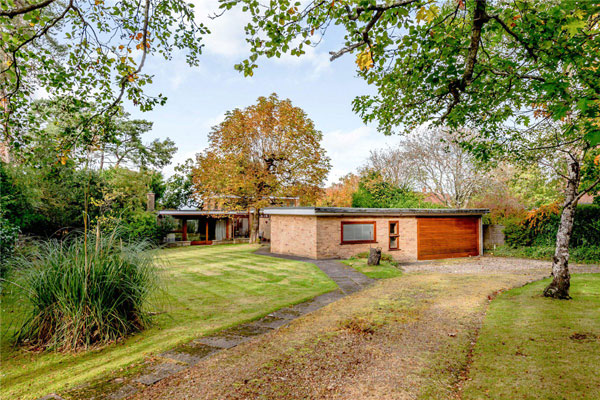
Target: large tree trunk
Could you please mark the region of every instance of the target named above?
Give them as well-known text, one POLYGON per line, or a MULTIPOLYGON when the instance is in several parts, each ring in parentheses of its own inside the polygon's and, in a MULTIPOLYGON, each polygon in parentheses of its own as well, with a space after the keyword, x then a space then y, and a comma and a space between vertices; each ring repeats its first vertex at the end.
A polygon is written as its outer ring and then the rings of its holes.
POLYGON ((250 230, 250 235, 249 242, 252 243, 259 243, 259 211, 257 210, 250 210, 249 212, 250 222, 249 220, 250 230))
POLYGON ((570 285, 570 275, 568 267, 569 255, 569 244, 572 234, 575 211, 578 199, 578 190, 580 182, 580 166, 577 160, 570 158, 568 163, 569 175, 566 191, 566 196, 562 211, 560 223, 556 239, 556 247, 553 259, 552 272, 553 281, 544 289, 544 296, 560 299, 570 299, 569 291, 570 285))

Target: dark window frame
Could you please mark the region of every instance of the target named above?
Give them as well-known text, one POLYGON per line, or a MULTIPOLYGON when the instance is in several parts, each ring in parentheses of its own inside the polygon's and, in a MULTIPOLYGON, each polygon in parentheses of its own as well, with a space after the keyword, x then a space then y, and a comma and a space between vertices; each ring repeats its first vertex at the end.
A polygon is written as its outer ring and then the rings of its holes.
POLYGON ((388 222, 388 249, 391 251, 395 251, 400 249, 399 244, 399 220, 392 220, 388 222), (392 232, 392 224, 395 224, 396 228, 396 232, 392 232), (396 247, 392 247, 392 246, 393 241, 394 243, 395 241, 396 247))
POLYGON ((356 244, 373 243, 377 243, 377 238, 376 221, 341 221, 341 239, 340 243, 343 245, 348 244, 356 244), (344 225, 351 225, 354 224, 362 224, 366 225, 369 224, 373 225, 373 240, 344 240, 344 225))

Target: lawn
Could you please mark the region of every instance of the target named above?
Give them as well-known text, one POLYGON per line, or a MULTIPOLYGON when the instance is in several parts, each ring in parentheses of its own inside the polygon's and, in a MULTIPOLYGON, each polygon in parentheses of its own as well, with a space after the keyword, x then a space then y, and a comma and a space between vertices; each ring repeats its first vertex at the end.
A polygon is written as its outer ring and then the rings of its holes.
POLYGON ((2 340, 1 355, 2 369, 0 398, 21 399, 35 398, 53 392, 61 391, 90 381, 108 377, 111 373, 139 363, 147 357, 191 340, 202 335, 263 316, 279 308, 303 301, 336 288, 336 284, 315 266, 311 264, 257 255, 252 252, 258 247, 250 245, 229 245, 223 246, 192 247, 162 250, 157 253, 164 265, 163 275, 164 287, 155 300, 153 311, 158 313, 154 327, 119 343, 97 350, 75 354, 51 353, 36 353, 12 349, 8 339, 20 315, 27 310, 26 304, 20 298, 20 293, 13 287, 5 289, 0 297, 2 325, 0 331, 2 340))
POLYGON ((545 298, 540 295, 548 280, 536 282, 504 293, 492 302, 474 350, 473 363, 470 369, 469 379, 464 386, 464 399, 600 399, 600 375, 597 370, 600 365, 600 274, 579 274, 572 277, 571 293, 573 301, 558 301, 545 298))
POLYGON ((367 265, 367 258, 360 256, 355 256, 341 262, 348 265, 367 276, 374 279, 384 279, 396 277, 402 274, 401 270, 397 266, 392 260, 388 259, 384 260, 383 257, 379 266, 371 266, 367 265))

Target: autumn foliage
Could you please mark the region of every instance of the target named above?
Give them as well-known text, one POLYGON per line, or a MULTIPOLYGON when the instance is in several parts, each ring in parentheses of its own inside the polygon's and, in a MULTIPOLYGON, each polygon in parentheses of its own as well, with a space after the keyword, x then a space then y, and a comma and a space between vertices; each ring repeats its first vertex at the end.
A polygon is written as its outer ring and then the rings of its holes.
POLYGON ((193 180, 196 192, 205 200, 218 198, 223 206, 233 209, 244 210, 258 209, 274 204, 275 197, 300 196, 303 204, 313 204, 320 194, 323 182, 330 168, 330 161, 321 145, 322 133, 316 129, 313 122, 302 109, 293 106, 290 100, 280 100, 275 93, 268 97, 260 97, 256 104, 242 110, 236 109, 227 113, 224 122, 212 128, 209 134, 209 146, 205 151, 197 156, 197 164, 193 171, 193 180))
POLYGON ((331 207, 352 207, 352 199, 353 193, 357 191, 360 178, 359 176, 352 173, 350 173, 338 179, 339 181, 326 188, 317 203, 318 206, 331 207))

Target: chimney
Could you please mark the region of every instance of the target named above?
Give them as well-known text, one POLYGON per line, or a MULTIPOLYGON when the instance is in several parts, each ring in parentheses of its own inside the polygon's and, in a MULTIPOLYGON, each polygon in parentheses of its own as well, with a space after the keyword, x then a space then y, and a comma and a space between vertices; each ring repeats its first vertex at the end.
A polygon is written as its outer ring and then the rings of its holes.
POLYGON ((152 212, 155 211, 155 194, 153 193, 147 193, 147 210, 148 212, 152 212))

